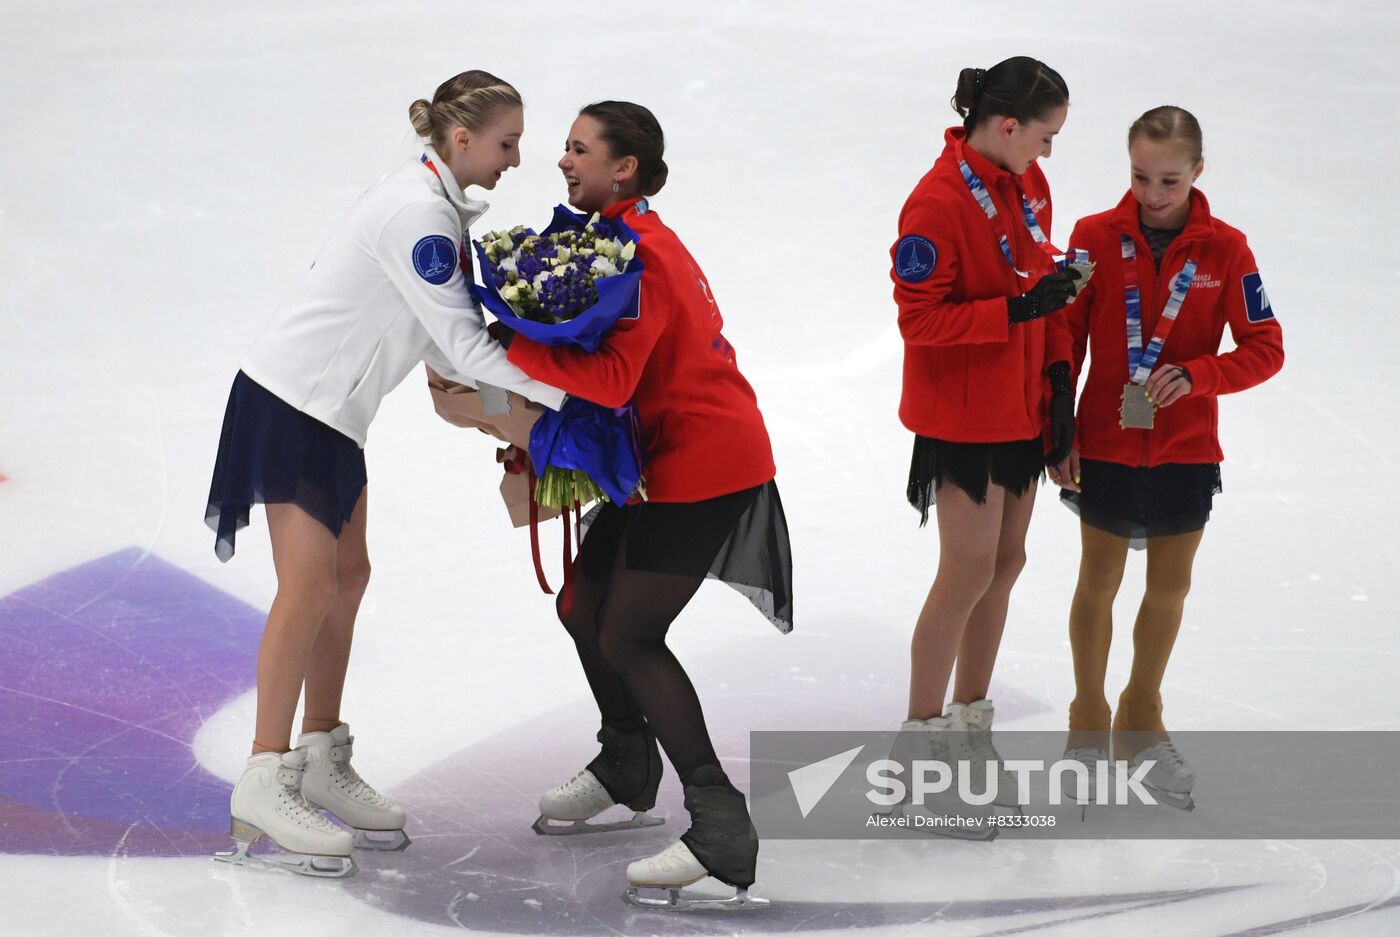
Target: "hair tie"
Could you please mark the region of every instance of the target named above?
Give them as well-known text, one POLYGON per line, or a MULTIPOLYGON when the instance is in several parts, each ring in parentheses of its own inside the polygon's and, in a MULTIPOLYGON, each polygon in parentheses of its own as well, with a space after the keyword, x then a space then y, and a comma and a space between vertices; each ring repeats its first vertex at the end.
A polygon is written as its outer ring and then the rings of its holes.
POLYGON ((979 91, 981 91, 985 82, 986 70, 981 68, 976 68, 974 71, 974 80, 975 88, 979 91))

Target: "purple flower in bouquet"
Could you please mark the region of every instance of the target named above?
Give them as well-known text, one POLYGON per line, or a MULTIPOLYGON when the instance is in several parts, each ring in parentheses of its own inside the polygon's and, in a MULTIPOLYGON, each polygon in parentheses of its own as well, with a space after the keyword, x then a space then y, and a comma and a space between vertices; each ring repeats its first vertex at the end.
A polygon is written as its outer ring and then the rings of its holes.
MULTIPOLYGON (((493 232, 475 243, 484 286, 472 286, 474 294, 505 326, 534 341, 553 346, 575 346, 589 353, 596 352, 606 333, 622 319, 640 316, 639 294, 643 265, 636 257, 637 237, 624 223, 595 215, 587 219, 559 206, 550 225, 542 234, 523 227, 493 232)), ((532 430, 529 450, 540 476, 535 499, 546 506, 564 507, 605 497, 620 504, 645 493, 638 425, 631 405, 614 409, 571 398, 560 412, 546 410, 532 430)))
POLYGON ((521 227, 489 234, 479 242, 489 266, 486 274, 500 296, 517 316, 531 321, 552 324, 568 321, 594 306, 598 299, 597 281, 626 273, 635 255, 635 240, 625 239, 614 223, 595 214, 581 229, 566 229, 540 235, 521 227))

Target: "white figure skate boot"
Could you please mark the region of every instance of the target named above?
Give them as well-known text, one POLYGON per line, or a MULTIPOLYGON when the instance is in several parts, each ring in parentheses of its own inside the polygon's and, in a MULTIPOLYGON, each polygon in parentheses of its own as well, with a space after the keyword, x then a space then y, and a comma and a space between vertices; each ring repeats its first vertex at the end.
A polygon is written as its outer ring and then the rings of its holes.
POLYGON ((215 853, 215 860, 269 869, 286 870, 306 875, 322 877, 346 877, 355 873, 356 865, 351 857, 353 837, 333 824, 307 802, 302 793, 302 781, 307 758, 306 750, 298 748, 284 754, 264 753, 250 757, 231 795, 231 817, 230 832, 236 846, 231 852, 215 853), (250 856, 249 847, 265 836, 289 855, 250 856))
POLYGON ((902 775, 908 790, 905 802, 893 808, 889 815, 901 814, 911 819, 917 829, 952 838, 979 841, 992 840, 997 834, 997 828, 987 821, 993 812, 990 806, 965 803, 958 793, 957 762, 959 753, 952 751, 953 716, 945 715, 922 720, 905 720, 892 748, 890 759, 899 762, 904 768, 902 775), (922 804, 913 803, 913 765, 919 761, 942 762, 953 772, 950 788, 942 792, 922 795, 922 804))
POLYGON ((411 843, 404 830, 407 812, 379 793, 359 776, 351 762, 354 742, 347 724, 342 723, 330 732, 303 733, 298 740, 298 746, 307 748, 308 758, 303 783, 303 792, 309 804, 329 812, 354 830, 355 847, 400 852, 411 843))
POLYGON ((952 720, 952 729, 962 734, 954 737, 960 758, 969 762, 974 789, 984 790, 987 776, 987 764, 993 764, 997 790, 993 805, 1021 812, 1016 776, 1002 767, 1003 761, 992 740, 992 727, 995 711, 992 701, 983 699, 967 704, 951 703, 949 710, 952 720))

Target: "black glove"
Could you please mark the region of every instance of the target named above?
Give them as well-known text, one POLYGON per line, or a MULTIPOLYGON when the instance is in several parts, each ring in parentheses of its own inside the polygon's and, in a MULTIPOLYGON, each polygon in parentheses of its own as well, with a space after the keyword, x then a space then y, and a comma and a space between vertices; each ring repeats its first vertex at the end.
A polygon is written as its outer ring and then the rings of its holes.
POLYGON ((1023 295, 1007 299, 1009 322, 1013 324, 1030 321, 1058 311, 1064 307, 1075 294, 1075 283, 1081 276, 1079 272, 1071 267, 1045 276, 1023 295))
POLYGON ((506 326, 498 320, 489 324, 487 328, 489 334, 504 348, 508 350, 516 332, 506 326))
POLYGON ((1075 438, 1074 389, 1070 376, 1069 363, 1060 361, 1050 365, 1048 372, 1052 393, 1050 405, 1051 451, 1046 458, 1047 465, 1056 465, 1069 456, 1075 438))

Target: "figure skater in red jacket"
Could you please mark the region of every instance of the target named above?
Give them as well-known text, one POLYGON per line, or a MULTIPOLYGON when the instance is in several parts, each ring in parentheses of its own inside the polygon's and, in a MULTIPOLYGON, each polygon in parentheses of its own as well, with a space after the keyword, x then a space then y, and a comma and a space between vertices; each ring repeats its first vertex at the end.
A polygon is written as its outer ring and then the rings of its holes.
MULTIPOLYGON (((953 103, 964 122, 946 131, 944 151, 905 202, 891 255, 894 292, 905 349, 900 421, 916 435, 907 496, 926 523, 930 505, 935 505, 939 542, 938 568, 912 637, 909 704, 896 759, 970 760, 979 788, 988 761, 1000 762, 989 736, 995 707, 986 697, 1007 614, 1011 589, 1025 562, 1024 543, 1038 482, 1044 470, 1048 396, 1045 317, 1060 312, 1074 292, 1078 271, 1057 271, 1048 237, 1052 212, 1049 187, 1036 160, 1049 157, 1068 110, 1068 88, 1058 72, 1036 59, 1015 56, 987 70, 967 68, 960 75, 953 103), (945 709, 948 681, 957 663, 951 704, 945 709), (972 750, 949 752, 953 741, 972 750)), ((1015 780, 1000 769, 996 804, 1017 804, 1015 780)), ((993 828, 981 825, 970 835, 986 839, 993 828)))
POLYGON ((1132 186, 1114 209, 1082 219, 1071 234, 1071 247, 1087 249, 1097 264, 1094 280, 1054 327, 1068 331, 1071 361, 1056 363, 1056 408, 1072 406, 1074 383, 1088 349, 1089 369, 1079 398, 1074 449, 1050 474, 1081 519, 1082 563, 1069 619, 1077 692, 1069 710, 1070 755, 1090 763, 1106 757, 1111 729, 1115 761, 1154 761, 1144 783, 1161 801, 1189 809, 1195 774, 1168 737, 1162 719, 1161 684, 1181 621, 1195 555, 1221 483, 1217 397, 1256 386, 1278 372, 1284 359, 1281 331, 1244 234, 1212 215, 1205 196, 1192 185, 1204 169, 1201 127, 1189 111, 1164 105, 1144 113, 1128 131, 1132 186), (1112 713, 1104 691, 1113 608, 1130 546, 1147 549, 1146 587, 1134 628, 1132 673, 1112 713), (1227 325, 1237 347, 1222 355, 1219 345, 1227 325))
POLYGON ((570 584, 558 600, 559 617, 573 638, 602 717, 601 752, 581 773, 541 798, 540 832, 578 831, 589 818, 618 803, 639 811, 632 822, 605 825, 614 828, 658 822, 640 814, 654 804, 661 775, 658 739, 682 782, 691 828, 665 852, 629 865, 627 899, 637 905, 658 900, 662 907, 753 906, 764 902, 746 895, 755 878, 757 846, 743 794, 731 784, 714 751, 695 688, 665 642, 667 631, 708 575, 735 585, 784 633, 792 627, 790 551, 769 438, 754 392, 741 373, 707 277, 685 246, 648 203, 667 180, 662 129, 652 113, 638 104, 611 101, 585 106, 571 128, 560 164, 572 206, 622 221, 638 235, 637 258, 644 264, 638 317, 620 321, 595 354, 510 337, 509 359, 530 376, 554 381, 569 393, 609 407, 633 403, 641 427, 647 500, 638 504, 606 504, 597 510, 582 542, 570 584), (732 898, 707 901, 678 894, 651 900, 638 887, 680 888, 709 875, 738 889, 732 898))

